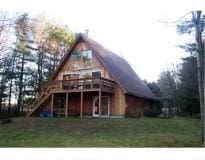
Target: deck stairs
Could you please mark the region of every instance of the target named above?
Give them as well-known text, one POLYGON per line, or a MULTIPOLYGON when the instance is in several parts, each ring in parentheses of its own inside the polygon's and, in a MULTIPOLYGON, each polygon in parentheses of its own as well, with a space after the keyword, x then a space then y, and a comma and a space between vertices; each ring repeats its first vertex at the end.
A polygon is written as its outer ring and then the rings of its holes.
POLYGON ((52 91, 51 93, 52 89, 52 85, 49 86, 49 87, 41 92, 38 97, 28 108, 28 110, 26 116, 27 117, 31 116, 34 112, 35 111, 37 110, 35 109, 38 109, 42 103, 46 101, 51 95, 52 91))

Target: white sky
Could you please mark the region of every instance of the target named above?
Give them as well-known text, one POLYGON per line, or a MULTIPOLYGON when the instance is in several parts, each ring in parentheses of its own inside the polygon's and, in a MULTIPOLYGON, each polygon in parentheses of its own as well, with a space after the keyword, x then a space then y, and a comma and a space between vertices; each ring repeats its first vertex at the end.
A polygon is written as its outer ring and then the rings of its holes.
POLYGON ((167 64, 175 63, 180 61, 180 58, 186 54, 180 49, 175 47, 177 45, 182 44, 186 41, 190 41, 190 36, 188 39, 176 33, 176 27, 174 24, 168 25, 160 22, 157 20, 175 21, 189 11, 198 9, 205 10, 205 0, 127 0, 17 0, 0 0, 0 10, 15 12, 27 12, 33 15, 43 13, 48 17, 62 24, 67 24, 73 32, 84 32, 85 29, 90 29, 89 36, 97 41, 117 54, 124 57, 129 62, 141 79, 146 79, 149 81, 156 81, 161 71, 166 68, 167 64))

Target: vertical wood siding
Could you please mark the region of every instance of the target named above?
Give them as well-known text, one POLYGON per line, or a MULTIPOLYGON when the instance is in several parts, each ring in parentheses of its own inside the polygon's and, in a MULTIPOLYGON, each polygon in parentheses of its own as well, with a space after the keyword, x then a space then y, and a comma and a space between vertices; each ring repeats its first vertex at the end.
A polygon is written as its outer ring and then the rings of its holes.
POLYGON ((125 96, 126 102, 126 109, 125 114, 126 116, 135 117, 142 117, 145 110, 149 109, 152 105, 153 103, 150 101, 144 99, 129 95, 127 95, 125 96))

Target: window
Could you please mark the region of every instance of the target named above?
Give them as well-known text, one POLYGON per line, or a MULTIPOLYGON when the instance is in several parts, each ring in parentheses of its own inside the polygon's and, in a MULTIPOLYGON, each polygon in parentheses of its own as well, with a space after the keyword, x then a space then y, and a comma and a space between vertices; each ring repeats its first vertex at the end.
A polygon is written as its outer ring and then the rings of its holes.
POLYGON ((101 76, 101 72, 99 71, 95 71, 97 72, 92 72, 92 78, 100 78, 101 76))
POLYGON ((92 66, 92 51, 90 50, 86 50, 88 51, 74 52, 72 54, 72 69, 75 69, 88 68, 92 66))
POLYGON ((92 78, 92 74, 90 73, 84 73, 83 76, 83 78, 87 78, 85 79, 90 78, 91 79, 92 78))
POLYGON ((91 67, 92 63, 92 53, 89 49, 89 51, 82 51, 82 64, 83 68, 91 67))
POLYGON ((79 74, 67 74, 63 75, 63 80, 77 79, 79 78, 79 74))
POLYGON ((77 52, 73 52, 75 53, 72 53, 72 65, 73 69, 79 69, 81 66, 81 54, 77 52))

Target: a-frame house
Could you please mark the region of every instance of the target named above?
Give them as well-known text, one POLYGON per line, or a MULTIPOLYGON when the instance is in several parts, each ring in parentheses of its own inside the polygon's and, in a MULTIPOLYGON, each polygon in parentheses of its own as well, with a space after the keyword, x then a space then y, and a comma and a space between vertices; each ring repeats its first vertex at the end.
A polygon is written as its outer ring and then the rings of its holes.
POLYGON ((144 84, 131 67, 123 58, 115 54, 88 37, 88 36, 81 33, 75 39, 69 50, 52 76, 46 88, 30 106, 28 112, 27 116, 38 116, 39 113, 46 112, 50 113, 50 116, 59 115, 67 117, 71 115, 102 117, 111 117, 118 116, 122 117, 128 115, 141 116, 145 110, 150 108, 155 103, 155 97, 148 87, 144 84))

